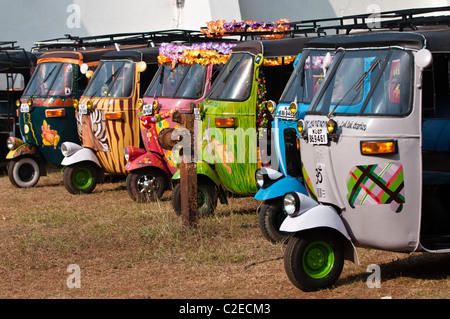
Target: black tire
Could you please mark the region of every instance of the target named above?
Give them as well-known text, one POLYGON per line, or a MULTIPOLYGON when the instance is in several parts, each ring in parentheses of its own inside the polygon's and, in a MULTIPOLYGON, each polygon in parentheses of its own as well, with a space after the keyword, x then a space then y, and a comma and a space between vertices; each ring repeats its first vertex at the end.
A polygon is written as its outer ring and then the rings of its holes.
POLYGON ((31 157, 19 157, 21 158, 11 160, 7 167, 8 169, 8 175, 11 182, 15 187, 22 188, 27 188, 34 187, 40 179, 40 169, 39 165, 35 159, 31 157))
POLYGON ((97 184, 97 169, 98 169, 95 165, 88 162, 81 162, 65 167, 63 174, 63 179, 64 185, 68 192, 72 194, 79 194, 83 193, 88 194, 92 192, 95 188, 97 184))
POLYGON ((134 200, 138 202, 150 202, 155 201, 161 198, 166 188, 166 179, 162 172, 157 169, 151 168, 149 167, 136 170, 129 173, 126 179, 127 190, 130 197, 134 200))
POLYGON ((283 242, 287 238, 291 235, 291 233, 283 232, 279 230, 282 223, 287 216, 282 207, 282 198, 277 198, 277 199, 265 201, 261 206, 259 212, 259 226, 262 233, 265 238, 269 241, 273 243, 283 242))
MULTIPOLYGON (((198 205, 198 209, 199 217, 205 216, 213 214, 217 205, 218 195, 217 186, 211 182, 205 181, 198 181, 197 188, 198 205)), ((172 199, 171 203, 174 210, 178 215, 181 215, 181 202, 180 183, 178 183, 173 187, 172 199)))
POLYGON ((342 271, 344 263, 344 253, 342 244, 338 237, 330 232, 319 230, 314 231, 309 231, 292 236, 289 240, 284 255, 284 264, 287 275, 291 282, 298 288, 304 291, 314 291, 330 287, 337 281, 342 271))

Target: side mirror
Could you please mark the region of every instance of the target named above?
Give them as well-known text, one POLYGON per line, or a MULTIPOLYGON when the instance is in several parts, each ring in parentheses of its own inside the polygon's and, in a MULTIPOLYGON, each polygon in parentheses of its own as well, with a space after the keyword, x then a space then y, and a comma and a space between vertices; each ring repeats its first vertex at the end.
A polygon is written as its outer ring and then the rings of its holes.
POLYGON ((331 55, 328 51, 324 58, 323 63, 323 72, 325 76, 327 71, 331 65, 331 55))
POLYGON ((415 55, 415 63, 419 68, 424 69, 429 67, 430 66, 431 66, 433 59, 432 55, 430 51, 426 49, 420 49, 415 55))
POLYGON ((88 72, 89 68, 87 64, 83 63, 80 67, 80 71, 82 74, 86 74, 88 72))
POLYGON ((136 67, 137 71, 138 72, 140 73, 145 71, 147 67, 147 65, 145 61, 139 61, 141 62, 137 63, 136 67))

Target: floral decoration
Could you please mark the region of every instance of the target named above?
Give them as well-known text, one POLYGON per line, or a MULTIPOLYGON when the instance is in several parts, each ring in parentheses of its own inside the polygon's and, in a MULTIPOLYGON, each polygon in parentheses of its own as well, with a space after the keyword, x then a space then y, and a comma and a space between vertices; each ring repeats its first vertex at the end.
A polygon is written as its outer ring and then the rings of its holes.
POLYGON ((226 63, 231 53, 231 48, 235 46, 235 43, 225 43, 212 42, 210 43, 197 43, 189 46, 172 44, 170 43, 162 43, 159 50, 158 62, 162 64, 171 63, 173 68, 178 63, 207 65, 210 64, 217 64, 226 63))
POLYGON ((175 111, 175 109, 171 109, 170 111, 164 112, 159 113, 153 116, 147 116, 139 115, 139 119, 142 121, 142 125, 146 128, 148 128, 150 127, 152 123, 156 123, 161 121, 167 118, 171 117, 171 116, 175 111))
POLYGON ((257 96, 256 115, 256 125, 259 135, 259 129, 262 128, 266 128, 268 124, 267 112, 268 112, 267 108, 266 93, 267 95, 266 83, 264 75, 261 69, 260 71, 258 81, 257 96))
POLYGON ((236 32, 262 32, 267 31, 276 33, 272 34, 259 35, 263 38, 274 39, 281 39, 286 37, 287 33, 277 33, 280 32, 285 32, 290 30, 290 19, 280 19, 275 22, 258 22, 251 20, 247 20, 238 22, 234 20, 227 22, 224 20, 211 21, 206 23, 206 28, 202 28, 201 31, 204 34, 209 37, 216 37, 220 38, 226 35, 231 35, 236 32))

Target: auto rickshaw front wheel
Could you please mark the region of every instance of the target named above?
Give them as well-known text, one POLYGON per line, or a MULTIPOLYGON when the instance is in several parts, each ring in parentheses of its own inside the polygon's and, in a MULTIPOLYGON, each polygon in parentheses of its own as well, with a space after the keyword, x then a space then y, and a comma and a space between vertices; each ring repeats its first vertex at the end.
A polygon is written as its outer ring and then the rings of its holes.
POLYGON ((262 233, 265 238, 271 242, 276 243, 284 241, 285 239, 289 237, 290 233, 280 231, 279 229, 282 223, 287 216, 282 207, 282 198, 275 198, 277 199, 268 200, 264 201, 260 208, 259 213, 259 226, 262 233))
POLYGON ((20 188, 27 188, 34 187, 40 179, 40 169, 39 165, 35 159, 27 156, 28 157, 20 157, 16 159, 11 160, 7 166, 9 179, 14 186, 20 188))
POLYGON ((289 240, 284 255, 284 264, 287 275, 291 282, 298 288, 304 291, 314 291, 330 287, 337 281, 342 271, 344 263, 344 254, 343 247, 338 237, 331 232, 317 230, 313 230, 293 235, 289 240))
MULTIPOLYGON (((217 186, 211 182, 203 180, 198 180, 197 188, 198 210, 198 216, 205 216, 213 214, 217 205, 218 195, 217 186)), ((172 200, 172 206, 175 212, 179 215, 181 215, 181 194, 180 183, 178 183, 173 187, 172 200)))
POLYGON ((132 199, 138 202, 148 202, 155 201, 160 198, 161 198, 166 188, 165 181, 165 176, 158 169, 152 168, 147 167, 136 170, 129 173, 126 179, 127 190, 129 194, 132 199))
POLYGON ((97 169, 95 165, 88 162, 81 162, 65 167, 64 169, 63 176, 63 180, 65 188, 72 194, 91 193, 95 189, 97 182, 97 169))

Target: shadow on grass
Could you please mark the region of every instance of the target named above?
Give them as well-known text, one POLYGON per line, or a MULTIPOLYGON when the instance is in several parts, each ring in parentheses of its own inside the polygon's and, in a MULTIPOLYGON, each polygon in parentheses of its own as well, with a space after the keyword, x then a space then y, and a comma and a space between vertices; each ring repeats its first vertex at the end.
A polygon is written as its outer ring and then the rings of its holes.
MULTIPOLYGON (((380 264, 381 278, 382 282, 402 277, 415 279, 428 280, 440 280, 449 278, 450 274, 450 254, 415 253, 414 253, 405 258, 396 260, 391 262, 380 264)), ((342 277, 337 281, 336 286, 344 286, 358 281, 365 282, 371 273, 369 272, 362 272, 361 274, 353 275, 342 278, 342 277)))

